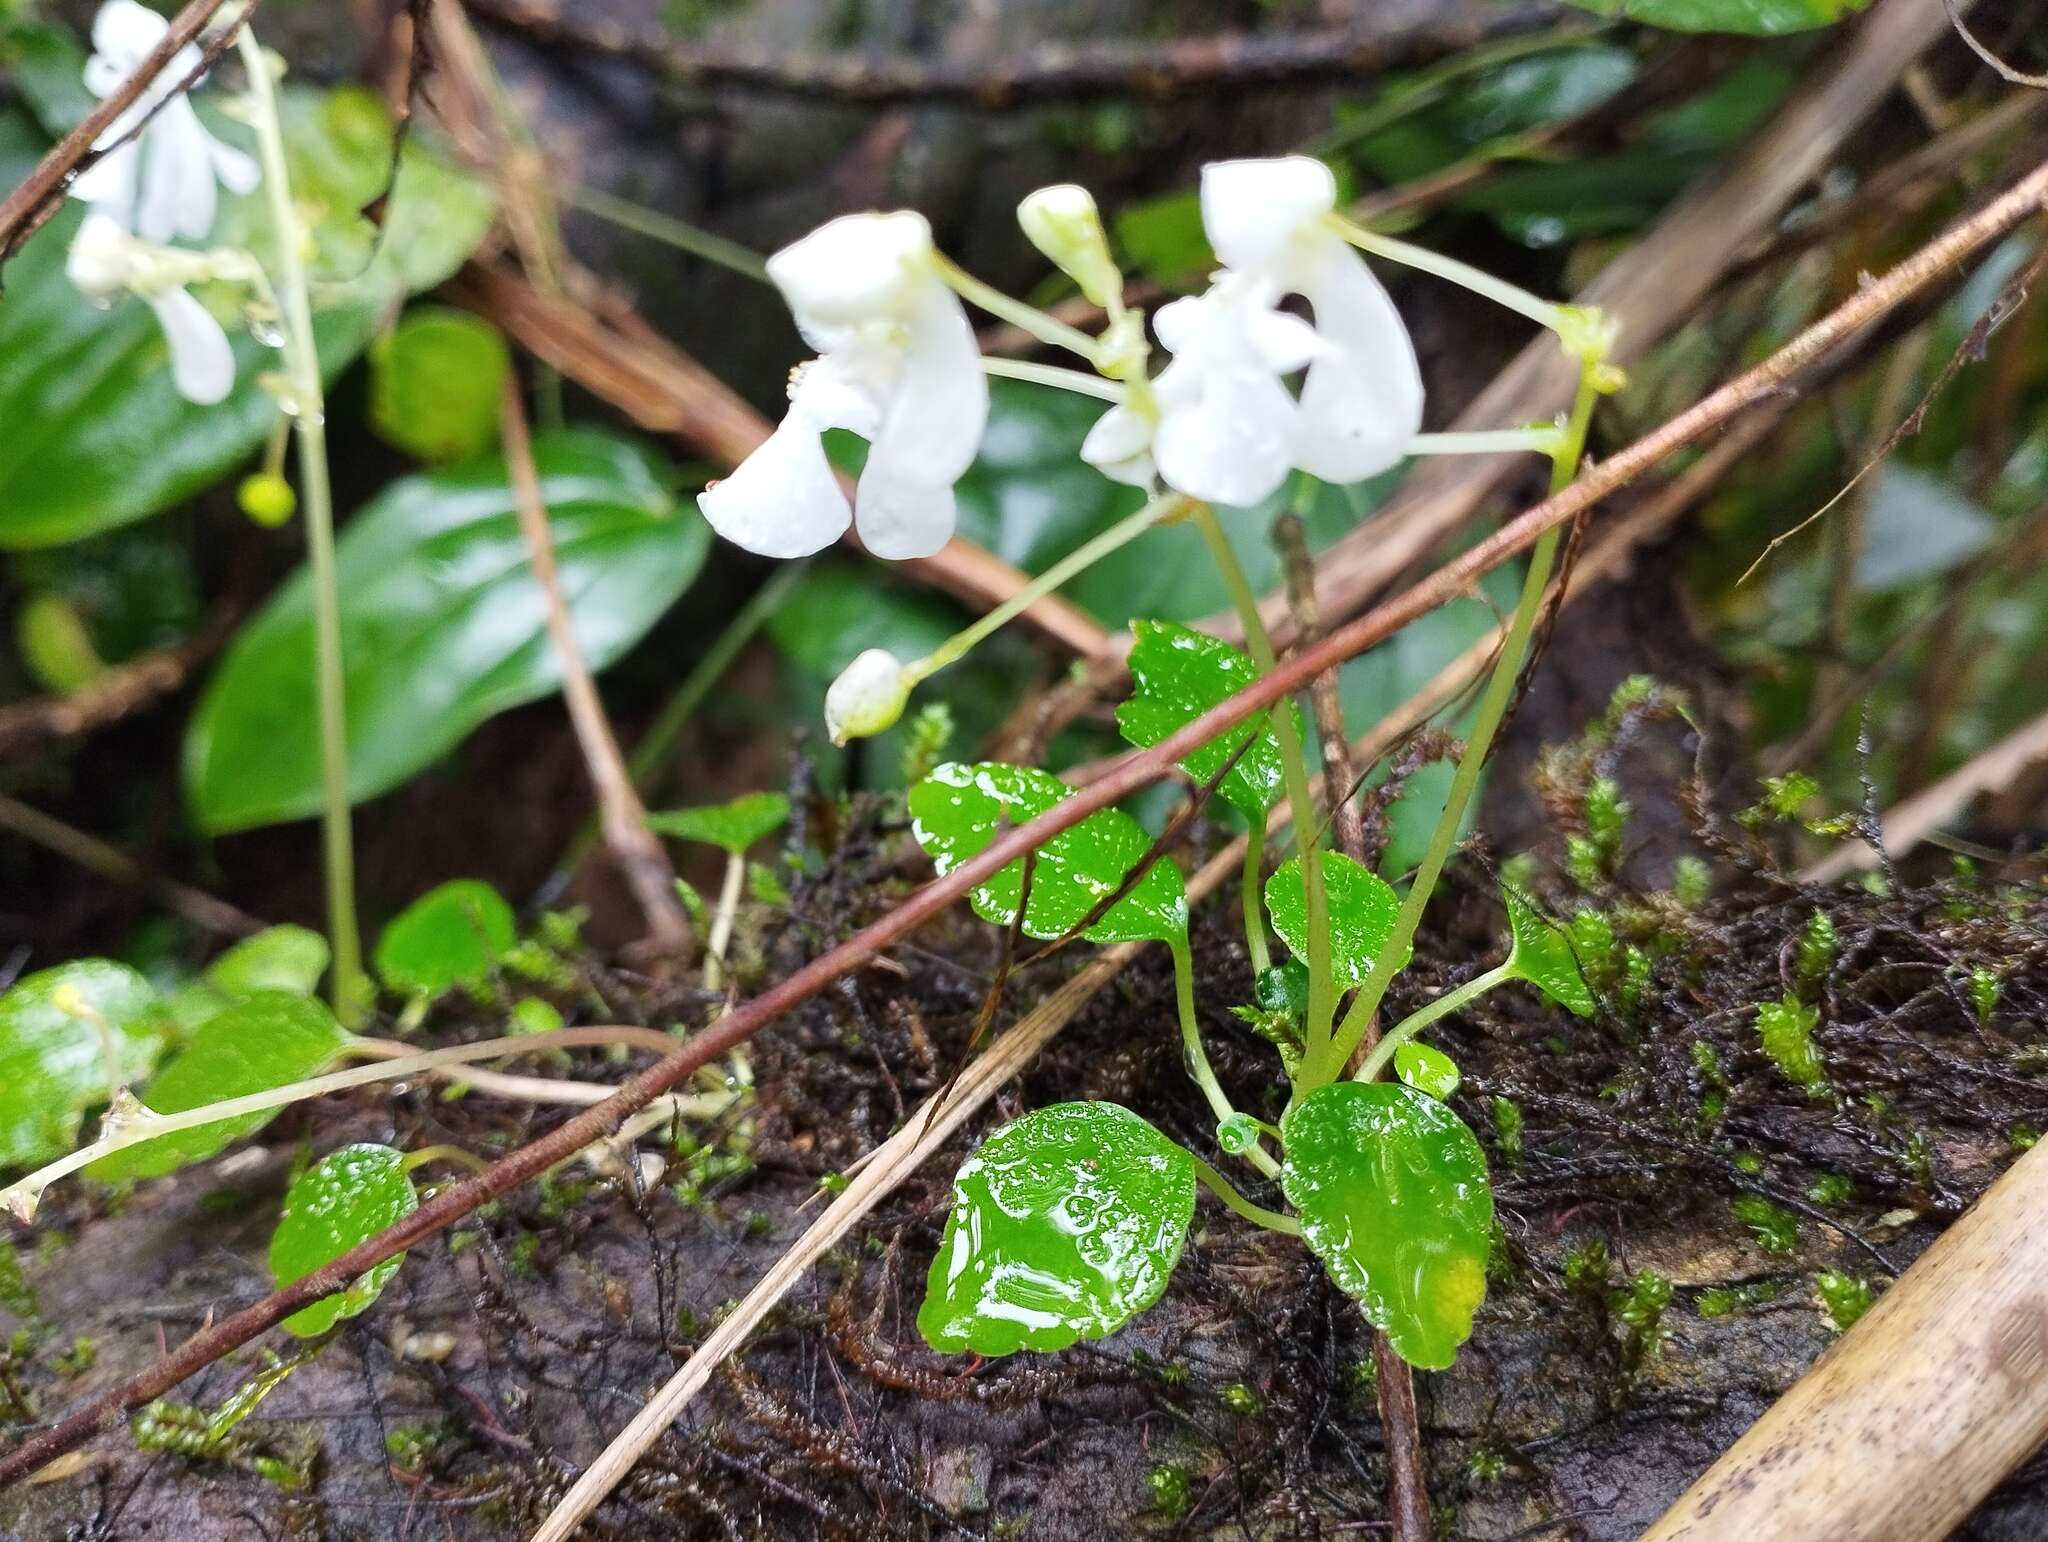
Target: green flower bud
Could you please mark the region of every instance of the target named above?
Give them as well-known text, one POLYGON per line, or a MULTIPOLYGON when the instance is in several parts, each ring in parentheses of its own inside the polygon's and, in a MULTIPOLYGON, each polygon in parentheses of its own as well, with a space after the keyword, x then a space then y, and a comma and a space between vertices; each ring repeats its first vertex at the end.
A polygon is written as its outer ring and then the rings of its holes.
POLYGON ((265 528, 278 528, 290 520, 296 509, 296 495, 290 483, 283 477, 273 472, 261 472, 245 477, 238 487, 237 498, 242 512, 253 522, 265 528))
POLYGON ((1086 297, 1095 305, 1106 307, 1121 299, 1124 279, 1111 255, 1095 202, 1086 189, 1073 184, 1063 184, 1036 190, 1019 204, 1018 217, 1023 231, 1035 247, 1076 282, 1086 297))
POLYGON ((862 651, 829 687, 824 704, 825 723, 831 742, 835 745, 881 733, 897 723, 915 680, 891 652, 880 648, 862 651))

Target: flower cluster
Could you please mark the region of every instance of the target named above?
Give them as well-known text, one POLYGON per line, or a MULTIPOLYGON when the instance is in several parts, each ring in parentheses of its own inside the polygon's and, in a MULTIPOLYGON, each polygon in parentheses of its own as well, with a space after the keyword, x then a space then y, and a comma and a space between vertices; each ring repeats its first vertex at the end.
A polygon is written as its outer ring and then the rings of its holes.
MULTIPOLYGON (((1042 190, 1019 209, 1025 233, 1110 314, 1108 330, 1077 345, 1116 398, 1085 440, 1081 455, 1110 478, 1242 507, 1268 497, 1296 470, 1339 483, 1364 479, 1400 461, 1420 426, 1423 390, 1411 341, 1388 295, 1333 223, 1337 186, 1327 166, 1305 156, 1212 163, 1201 175, 1202 224, 1221 265, 1203 293, 1164 305, 1152 324, 1168 362, 1148 376, 1142 317, 1122 308, 1122 283, 1087 192, 1071 186, 1042 190), (1298 296, 1312 320, 1282 308, 1298 296)), ((924 219, 905 212, 841 217, 775 255, 768 270, 818 357, 792 373, 789 410, 779 428, 730 476, 706 490, 700 507, 721 535, 764 556, 794 557, 822 549, 853 525, 870 552, 893 559, 933 554, 954 532, 953 484, 973 461, 989 410, 983 364, 956 289, 985 304, 984 292, 937 254, 924 219), (825 428, 849 429, 871 443, 851 504, 826 458, 821 437, 825 428)))
MULTIPOLYGON (((100 156, 73 181, 69 193, 90 207, 68 251, 67 272, 78 288, 96 303, 110 305, 127 293, 143 299, 156 314, 169 346, 174 383, 181 395, 198 404, 216 404, 232 390, 235 366, 231 348, 220 322, 187 290, 188 283, 249 276, 249 264, 239 254, 194 252, 167 245, 175 238, 203 242, 213 231, 220 187, 240 195, 254 190, 261 177, 255 160, 209 133, 183 89, 204 61, 198 48, 188 43, 94 142, 100 156)), ((133 0, 106 0, 95 18, 84 83, 98 98, 109 98, 134 76, 169 31, 165 19, 133 0)))

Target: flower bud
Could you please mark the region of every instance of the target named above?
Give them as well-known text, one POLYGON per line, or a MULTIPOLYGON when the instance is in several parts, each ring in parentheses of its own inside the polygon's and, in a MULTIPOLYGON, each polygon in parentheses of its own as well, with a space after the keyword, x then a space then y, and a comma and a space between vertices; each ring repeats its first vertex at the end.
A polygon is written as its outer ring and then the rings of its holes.
POLYGON ((1111 255, 1096 205, 1088 190, 1068 183, 1035 190, 1019 204, 1018 221, 1031 243, 1078 284, 1088 301, 1106 308, 1121 299, 1124 279, 1111 255))
POLYGON ((828 689, 824 706, 825 723, 832 744, 843 745, 851 739, 869 737, 889 729, 900 717, 915 680, 901 663, 886 649, 866 649, 853 660, 828 689))
POLYGON ((296 509, 295 490, 284 477, 274 472, 258 472, 247 477, 239 484, 237 496, 240 509, 252 522, 265 528, 279 528, 291 519, 296 509))
POLYGON ((130 286, 136 275, 136 242, 113 217, 96 212, 87 215, 74 236, 67 253, 66 276, 89 299, 100 305, 110 304, 130 286))

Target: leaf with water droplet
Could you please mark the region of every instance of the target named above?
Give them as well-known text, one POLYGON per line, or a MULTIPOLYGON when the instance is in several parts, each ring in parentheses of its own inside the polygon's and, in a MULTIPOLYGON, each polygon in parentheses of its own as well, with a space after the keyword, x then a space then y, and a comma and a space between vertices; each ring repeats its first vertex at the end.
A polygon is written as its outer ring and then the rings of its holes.
POLYGON ((115 1086, 141 1080, 150 1073, 169 1036, 171 1024, 149 983, 132 968, 106 959, 81 959, 25 976, 0 995, 0 1168, 35 1166, 73 1148, 84 1109, 108 1100, 115 1086))
POLYGON ((1441 1369, 1451 1365, 1484 1295, 1494 1207, 1483 1152, 1469 1129, 1442 1103, 1405 1085, 1344 1081, 1325 1086, 1305 1098, 1286 1119, 1282 1189, 1302 1222, 1304 1238, 1342 1289, 1360 1300, 1367 1319, 1386 1333, 1401 1357, 1420 1368, 1441 1369))
POLYGON ((1596 1004, 1581 972, 1568 935, 1540 914, 1533 904, 1510 888, 1502 891, 1510 922, 1512 941, 1511 953, 1502 967, 1508 975, 1534 985, 1552 1001, 1580 1017, 1591 1017, 1596 1004))
POLYGON ((998 1130, 959 1168, 953 1203, 917 1322, 926 1340, 941 1351, 1002 1355, 1022 1349, 1055 1350, 1111 1333, 1158 1300, 1181 1253, 1195 1206, 1194 1158, 1132 1112, 1115 1104, 1083 1102, 1043 1108, 998 1130))
MULTIPOLYGON (((273 1278, 280 1288, 306 1276, 415 1211, 418 1197, 406 1170, 404 1154, 384 1145, 361 1143, 339 1149, 302 1174, 291 1187, 270 1245, 269 1260, 273 1278)), ((359 1314, 373 1303, 405 1258, 402 1253, 380 1263, 344 1289, 285 1319, 286 1329, 299 1337, 317 1337, 345 1318, 359 1314)))
MULTIPOLYGON (((1134 693, 1116 709, 1117 724, 1125 739, 1141 748, 1153 746, 1257 680, 1258 671, 1250 657, 1232 645, 1182 625, 1143 618, 1132 623, 1133 644, 1128 661, 1134 693)), ((1284 767, 1279 743, 1263 715, 1218 736, 1177 763, 1197 782, 1207 784, 1242 745, 1250 744, 1220 783, 1217 793, 1250 818, 1262 818, 1283 795, 1284 767)), ((1298 737, 1302 732, 1300 710, 1289 701, 1298 737)))
POLYGON ((516 923, 511 907, 491 885, 478 880, 459 879, 446 882, 417 899, 386 926, 378 942, 375 958, 377 970, 387 987, 415 998, 432 999, 458 987, 472 989, 489 985, 495 966, 516 941, 516 923))
POLYGON ((786 822, 790 807, 788 797, 776 792, 755 792, 739 796, 723 804, 651 813, 647 817, 650 828, 664 836, 714 845, 733 855, 743 855, 755 842, 774 832, 786 822))
MULTIPOLYGON (((941 765, 914 787, 908 795, 915 836, 943 875, 980 853, 1008 826, 1022 825, 1072 794, 1072 789, 1045 771, 998 762, 941 765)), ((1080 922, 1094 906, 1117 889, 1150 848, 1150 839, 1138 822, 1114 808, 1093 813, 1040 846, 1032 859, 1029 901, 1022 931, 1037 939, 1060 937, 1080 922)), ((1090 941, 1170 940, 1186 935, 1187 907, 1182 875, 1168 858, 1152 865, 1135 886, 1084 933, 1090 941)), ((971 891, 975 912, 993 923, 1007 925, 1015 918, 1022 890, 1024 859, 1017 860, 971 891)))
MULTIPOLYGON (((1333 972, 1339 990, 1359 986, 1371 975, 1375 960, 1391 936, 1401 907, 1399 898, 1389 883, 1361 864, 1337 851, 1322 851, 1321 856, 1329 919, 1333 972)), ((1307 903, 1299 856, 1283 863, 1267 881, 1264 897, 1274 928, 1298 959, 1309 958, 1307 903)), ((1396 961, 1395 970, 1405 968, 1412 955, 1412 946, 1396 961)))
MULTIPOLYGON (((297 1082, 319 1073, 338 1058, 350 1038, 323 1003, 284 991, 262 989, 220 1011, 207 1020, 144 1089, 141 1101, 156 1114, 171 1114, 297 1082)), ((110 1183, 165 1175, 213 1156, 272 1121, 281 1110, 271 1108, 173 1132, 109 1154, 85 1169, 90 1177, 110 1183)))
POLYGON ((1402 1082, 1439 1100, 1447 1100, 1455 1091, 1461 1079, 1459 1068, 1450 1056, 1431 1046, 1411 1040, 1397 1045, 1393 1057, 1396 1074, 1402 1082))

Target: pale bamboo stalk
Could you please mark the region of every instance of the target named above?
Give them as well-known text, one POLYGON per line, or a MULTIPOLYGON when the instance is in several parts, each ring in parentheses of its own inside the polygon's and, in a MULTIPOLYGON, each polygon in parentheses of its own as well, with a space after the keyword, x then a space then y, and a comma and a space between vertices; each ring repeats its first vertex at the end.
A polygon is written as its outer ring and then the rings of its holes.
POLYGON ((1877 1304, 1643 1535, 1643 1542, 1930 1542, 1946 1537, 2048 1434, 2048 1178, 2048 1145, 2028 1152, 1886 1292, 1877 1304))

